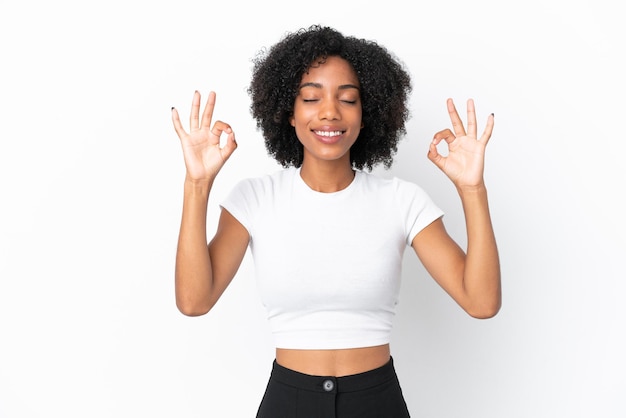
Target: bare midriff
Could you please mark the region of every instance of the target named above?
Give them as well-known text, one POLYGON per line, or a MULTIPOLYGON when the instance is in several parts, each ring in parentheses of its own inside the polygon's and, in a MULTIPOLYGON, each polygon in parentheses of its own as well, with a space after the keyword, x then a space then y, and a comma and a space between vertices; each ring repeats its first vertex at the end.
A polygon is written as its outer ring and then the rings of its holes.
POLYGON ((347 349, 329 350, 301 350, 276 348, 276 360, 279 365, 306 374, 318 376, 334 376, 338 377, 356 374, 372 370, 382 366, 389 362, 390 358, 390 349, 389 344, 379 346, 347 349))

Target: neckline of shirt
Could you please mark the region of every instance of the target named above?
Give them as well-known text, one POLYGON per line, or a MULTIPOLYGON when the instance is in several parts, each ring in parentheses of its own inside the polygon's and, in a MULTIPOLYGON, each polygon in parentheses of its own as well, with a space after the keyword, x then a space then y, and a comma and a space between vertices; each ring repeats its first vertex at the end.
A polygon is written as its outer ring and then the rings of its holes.
POLYGON ((300 173, 301 169, 300 167, 294 169, 294 180, 299 189, 305 191, 308 195, 317 197, 321 199, 328 198, 336 198, 345 195, 349 194, 356 186, 361 180, 363 173, 359 170, 355 170, 355 174, 353 179, 347 187, 338 191, 334 192, 321 192, 314 190, 309 186, 306 183, 302 178, 300 173))

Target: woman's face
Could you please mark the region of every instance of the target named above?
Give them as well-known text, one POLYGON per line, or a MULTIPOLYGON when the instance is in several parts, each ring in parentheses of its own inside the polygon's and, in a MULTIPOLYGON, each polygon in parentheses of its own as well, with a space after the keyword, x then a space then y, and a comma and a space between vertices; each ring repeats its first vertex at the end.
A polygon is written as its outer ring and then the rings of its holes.
POLYGON ((294 113, 290 120, 291 125, 295 128, 296 134, 304 148, 304 156, 303 165, 307 160, 314 159, 329 161, 337 161, 350 163, 349 150, 356 140, 362 126, 362 110, 358 79, 356 74, 349 63, 340 57, 329 56, 324 63, 312 67, 303 75, 294 106, 294 113))

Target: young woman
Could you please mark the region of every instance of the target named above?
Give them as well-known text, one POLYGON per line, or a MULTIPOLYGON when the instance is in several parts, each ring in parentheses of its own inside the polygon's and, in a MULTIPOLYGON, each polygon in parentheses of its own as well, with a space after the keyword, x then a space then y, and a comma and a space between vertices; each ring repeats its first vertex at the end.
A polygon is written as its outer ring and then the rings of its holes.
POLYGON ((252 101, 251 112, 263 134, 268 152, 285 168, 263 177, 242 180, 223 203, 216 234, 207 245, 206 224, 208 199, 214 179, 237 146, 232 128, 223 121, 211 122, 216 96, 212 91, 200 118, 200 93, 194 93, 189 133, 182 127, 177 110, 172 110, 173 125, 180 139, 186 167, 183 210, 176 260, 176 303, 182 313, 194 316, 209 312, 235 275, 249 245, 252 253, 261 296, 276 343, 276 359, 257 417, 360 417, 406 417, 410 416, 394 369, 389 345, 392 320, 399 290, 401 263, 406 246, 411 246, 431 276, 471 317, 487 318, 497 314, 501 303, 499 258, 491 223, 483 174, 485 148, 495 125, 493 115, 489 115, 484 132, 479 138, 473 101, 467 101, 467 129, 463 124, 451 99, 446 103, 453 128, 436 132, 427 157, 449 177, 459 192, 467 227, 467 248, 464 252, 445 231, 441 211, 419 186, 397 178, 383 179, 368 172, 376 165, 390 166, 399 140, 405 133, 410 77, 397 59, 377 43, 343 35, 332 28, 314 26, 289 34, 256 59, 249 91, 252 101), (449 152, 443 157, 436 148, 444 140, 449 152), (220 147, 220 135, 227 134, 226 144, 220 147))

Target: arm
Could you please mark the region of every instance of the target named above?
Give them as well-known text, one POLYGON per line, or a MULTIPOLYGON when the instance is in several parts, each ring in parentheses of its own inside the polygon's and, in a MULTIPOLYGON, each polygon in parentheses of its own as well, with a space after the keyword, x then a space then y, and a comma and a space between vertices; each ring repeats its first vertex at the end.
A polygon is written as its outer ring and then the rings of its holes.
POLYGON ((486 129, 481 137, 477 139, 475 111, 473 100, 468 100, 468 132, 466 132, 451 99, 447 104, 454 131, 447 129, 437 133, 430 146, 428 157, 437 166, 452 180, 456 187, 462 202, 465 217, 467 236, 467 254, 462 250, 447 233, 441 218, 434 222, 419 233, 414 239, 412 245, 415 251, 429 273, 456 302, 473 317, 488 318, 497 314, 501 305, 501 286, 499 258, 489 210, 486 187, 484 183, 483 174, 485 148, 493 130, 494 120, 493 115, 489 116, 486 129), (446 157, 439 154, 436 147, 442 140, 446 141, 449 151, 446 157))
POLYGON ((246 251, 248 240, 248 234, 244 227, 227 212, 222 210, 217 231, 210 245, 207 245, 206 227, 207 209, 212 184, 221 168, 237 147, 233 131, 228 124, 217 120, 211 129, 212 114, 215 104, 215 93, 210 93, 201 121, 199 117, 200 96, 197 91, 193 97, 189 134, 183 128, 176 109, 172 109, 172 118, 175 130, 181 141, 186 169, 182 216, 176 257, 175 280, 176 303, 179 310, 186 315, 195 316, 207 313, 215 304, 234 276, 246 251), (220 137, 223 133, 227 135, 226 144, 220 148, 220 137))

